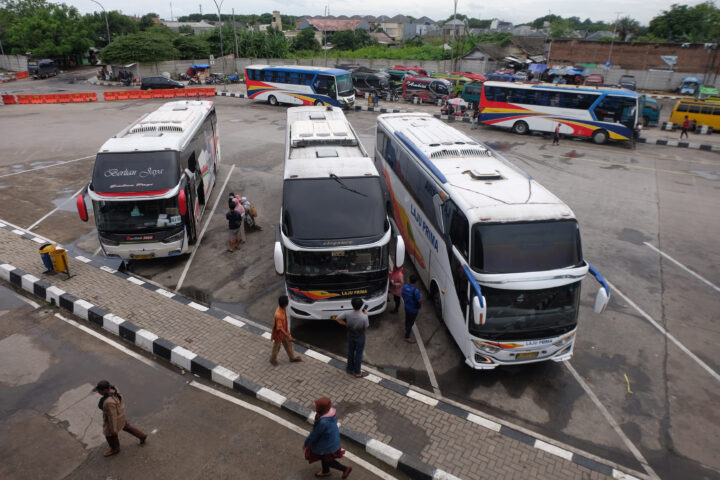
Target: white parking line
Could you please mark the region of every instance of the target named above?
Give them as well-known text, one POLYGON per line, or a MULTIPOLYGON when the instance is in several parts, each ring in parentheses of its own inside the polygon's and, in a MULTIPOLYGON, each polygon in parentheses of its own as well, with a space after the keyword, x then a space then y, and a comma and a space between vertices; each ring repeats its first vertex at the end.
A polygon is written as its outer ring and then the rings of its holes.
POLYGON ((652 478, 658 479, 660 478, 649 465, 647 461, 642 454, 624 433, 612 416, 587 384, 572 366, 570 361, 562 362, 580 385, 588 396, 600 411, 617 434, 636 459, 650 476, 652 478))
POLYGON ((77 196, 86 186, 83 186, 69 198, 64 201, 58 206, 49 212, 27 228, 28 232, 32 230, 36 227, 44 220, 53 214, 61 208, 67 201, 71 200, 77 196))
POLYGON ((720 375, 675 338, 672 334, 669 333, 648 314, 624 294, 614 285, 608 281, 608 284, 614 292, 615 292, 634 308, 653 326, 674 343, 679 348, 704 369, 716 380, 720 383, 720 375))
POLYGON ((218 194, 212 209, 198 238, 195 246, 185 266, 174 291, 179 291, 183 283, 195 255, 199 248, 201 241, 215 211, 218 205, 220 198, 222 198, 224 192, 227 184, 235 167, 233 164, 225 180, 221 189, 218 194))
POLYGON ((8 174, 0 175, 0 178, 2 178, 20 174, 44 169, 53 167, 63 165, 74 162, 95 157, 94 155, 87 156, 78 158, 71 160, 61 162, 50 165, 30 169, 11 173, 8 174))
POLYGON ((663 252, 651 244, 647 242, 642 242, 647 246, 658 253, 665 258, 676 264, 678 266, 715 290, 715 291, 720 292, 720 287, 717 286, 704 278, 692 270, 682 264, 673 258, 663 252))
POLYGON ((442 395, 434 373, 433 369, 423 342, 418 329, 416 325, 413 325, 413 332, 420 350, 421 356, 425 365, 433 391, 438 396, 442 395))
MULTIPOLYGON (((302 436, 307 436, 309 432, 293 423, 258 406, 254 405, 195 381, 191 381, 189 385, 239 406, 262 416, 302 436)), ((345 458, 349 459, 383 480, 396 480, 396 478, 359 457, 351 453, 346 451, 345 458)))

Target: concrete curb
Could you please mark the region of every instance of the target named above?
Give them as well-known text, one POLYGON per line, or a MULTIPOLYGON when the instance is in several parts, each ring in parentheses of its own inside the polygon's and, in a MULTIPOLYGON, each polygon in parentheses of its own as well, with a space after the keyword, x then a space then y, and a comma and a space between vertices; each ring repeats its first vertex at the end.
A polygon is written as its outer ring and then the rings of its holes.
MULTIPOLYGON (((46 281, 27 273, 0 259, 0 278, 34 295, 44 301, 55 305, 173 364, 201 377, 286 410, 312 424, 312 410, 277 393, 253 382, 230 370, 135 325, 89 302, 72 295, 46 281)), ((385 388, 487 429, 613 478, 637 479, 648 477, 625 467, 621 470, 606 460, 584 452, 574 452, 524 428, 505 424, 474 412, 454 402, 436 399, 398 382, 370 373, 366 379, 385 388)), ((341 426, 340 431, 343 438, 363 448, 372 455, 392 467, 404 472, 413 479, 458 480, 461 479, 355 430, 341 426)), ((269 340, 269 331, 234 317, 221 310, 199 304, 187 298, 103 265, 99 269, 164 296, 269 340)), ((295 343, 295 351, 344 371, 345 362, 295 343)), ((55 243, 1 221, 0 227, 38 244, 55 243)), ((76 255, 75 259, 95 267, 94 260, 76 255)))

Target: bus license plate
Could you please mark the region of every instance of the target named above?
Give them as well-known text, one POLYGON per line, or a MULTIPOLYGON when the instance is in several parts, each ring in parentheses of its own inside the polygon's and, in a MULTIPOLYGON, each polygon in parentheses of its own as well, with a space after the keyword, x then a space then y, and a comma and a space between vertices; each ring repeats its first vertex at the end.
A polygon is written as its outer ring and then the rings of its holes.
POLYGON ((516 359, 526 359, 535 358, 538 356, 538 352, 527 352, 523 353, 519 353, 516 355, 516 359))
POLYGON ((154 257, 153 256, 152 254, 144 254, 142 255, 135 255, 134 254, 133 259, 140 260, 150 259, 154 257))

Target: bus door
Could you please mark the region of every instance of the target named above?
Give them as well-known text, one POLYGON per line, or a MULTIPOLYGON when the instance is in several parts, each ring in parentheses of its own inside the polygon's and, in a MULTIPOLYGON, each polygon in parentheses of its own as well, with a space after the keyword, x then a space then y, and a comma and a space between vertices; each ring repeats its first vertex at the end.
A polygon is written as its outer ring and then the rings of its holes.
POLYGON ((451 303, 446 300, 443 314, 449 329, 453 332, 456 338, 462 338, 466 336, 468 319, 470 315, 471 304, 470 299, 470 285, 462 266, 469 263, 469 225, 466 217, 450 199, 443 204, 443 216, 444 238, 446 244, 450 270, 452 277, 453 285, 440 286, 447 292, 453 292, 463 315, 459 319, 456 312, 448 311, 451 303))
POLYGON ((185 198, 187 211, 186 216, 186 221, 188 240, 188 244, 194 244, 197 237, 197 223, 198 217, 196 207, 198 205, 197 198, 197 190, 198 186, 196 181, 197 175, 188 169, 185 170, 186 183, 183 189, 185 198))

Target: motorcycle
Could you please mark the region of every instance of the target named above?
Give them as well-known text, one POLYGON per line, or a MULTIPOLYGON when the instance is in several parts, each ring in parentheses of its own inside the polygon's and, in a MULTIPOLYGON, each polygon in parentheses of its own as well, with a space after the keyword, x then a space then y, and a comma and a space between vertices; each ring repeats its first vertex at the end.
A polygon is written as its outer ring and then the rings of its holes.
POLYGON ((201 82, 197 75, 194 76, 189 78, 188 83, 188 85, 200 85, 201 83, 201 82))

